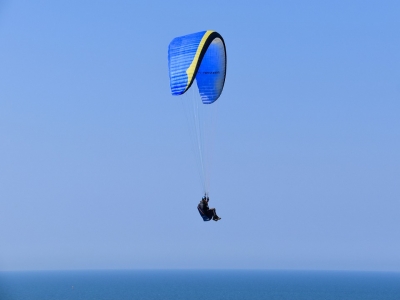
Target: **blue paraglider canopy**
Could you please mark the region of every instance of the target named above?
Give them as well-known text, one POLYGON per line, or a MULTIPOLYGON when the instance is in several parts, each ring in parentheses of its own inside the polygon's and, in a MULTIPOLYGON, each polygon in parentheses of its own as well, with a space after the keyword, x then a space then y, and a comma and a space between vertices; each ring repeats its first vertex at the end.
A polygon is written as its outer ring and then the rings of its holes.
POLYGON ((182 95, 189 89, 195 78, 196 80, 201 98, 204 104, 210 104, 214 102, 218 99, 222 92, 224 85, 226 73, 226 50, 224 40, 220 34, 211 30, 209 30, 174 38, 170 44, 168 53, 170 82, 172 95, 182 95))

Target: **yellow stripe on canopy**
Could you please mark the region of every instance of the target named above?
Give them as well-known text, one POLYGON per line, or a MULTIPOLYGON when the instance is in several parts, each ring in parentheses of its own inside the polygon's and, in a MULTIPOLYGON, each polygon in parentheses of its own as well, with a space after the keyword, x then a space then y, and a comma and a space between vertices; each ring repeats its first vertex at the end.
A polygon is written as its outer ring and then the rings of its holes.
POLYGON ((185 90, 188 89, 189 85, 192 81, 196 67, 196 66, 198 63, 199 57, 202 50, 206 41, 210 35, 215 31, 212 30, 208 30, 204 35, 201 40, 198 47, 194 58, 191 64, 187 70, 186 71, 188 78, 187 85, 185 90))

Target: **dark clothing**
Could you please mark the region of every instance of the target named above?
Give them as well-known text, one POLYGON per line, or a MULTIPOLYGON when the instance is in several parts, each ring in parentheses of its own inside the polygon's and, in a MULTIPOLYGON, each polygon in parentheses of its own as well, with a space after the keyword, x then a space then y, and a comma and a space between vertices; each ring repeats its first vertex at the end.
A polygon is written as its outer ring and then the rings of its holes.
POLYGON ((216 215, 216 212, 215 208, 211 208, 211 210, 208 205, 208 202, 204 200, 201 200, 197 208, 200 214, 204 221, 209 221, 213 219, 216 215))

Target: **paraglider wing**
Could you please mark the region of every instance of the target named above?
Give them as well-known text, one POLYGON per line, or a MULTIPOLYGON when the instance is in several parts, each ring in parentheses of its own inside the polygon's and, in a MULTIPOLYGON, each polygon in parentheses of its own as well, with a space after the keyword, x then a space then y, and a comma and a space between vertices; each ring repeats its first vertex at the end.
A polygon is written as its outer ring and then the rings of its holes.
POLYGON ((182 95, 189 89, 196 78, 201 98, 204 104, 210 104, 217 100, 222 92, 225 80, 226 72, 226 50, 224 41, 221 35, 214 31, 208 30, 176 38, 170 43, 168 52, 170 83, 171 91, 172 95, 182 95))

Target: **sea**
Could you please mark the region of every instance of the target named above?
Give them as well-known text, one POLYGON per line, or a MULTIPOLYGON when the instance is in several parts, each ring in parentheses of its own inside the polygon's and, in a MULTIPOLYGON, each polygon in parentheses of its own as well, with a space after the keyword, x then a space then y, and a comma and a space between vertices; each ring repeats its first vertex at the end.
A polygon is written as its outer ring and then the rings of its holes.
POLYGON ((400 273, 370 272, 314 271, 277 271, 245 270, 137 270, 111 271, 62 271, 18 272, 0 272, 0 300, 137 300, 180 300, 215 299, 244 300, 248 299, 301 300, 338 300, 342 299, 357 300, 400 300, 400 273))

